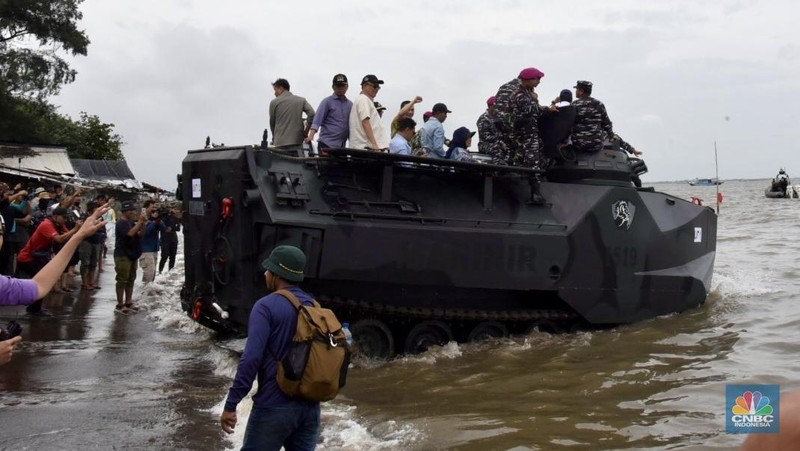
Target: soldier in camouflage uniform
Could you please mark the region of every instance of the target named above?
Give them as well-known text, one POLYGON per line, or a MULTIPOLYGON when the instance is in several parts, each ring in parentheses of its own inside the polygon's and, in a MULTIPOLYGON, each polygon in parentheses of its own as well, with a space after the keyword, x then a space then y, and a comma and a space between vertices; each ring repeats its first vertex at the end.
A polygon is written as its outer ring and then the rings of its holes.
POLYGON ((501 137, 501 141, 505 146, 497 146, 496 157, 493 157, 493 163, 521 166, 536 168, 542 168, 543 159, 541 152, 541 145, 538 132, 538 119, 543 110, 538 101, 538 94, 534 92, 544 74, 536 68, 526 68, 521 71, 518 77, 500 87, 496 96, 495 106, 501 137))
MULTIPOLYGON (((611 139, 612 143, 618 145, 621 149, 634 156, 634 160, 639 160, 638 156, 642 155, 643 152, 637 150, 631 145, 622 139, 619 135, 615 133, 611 139)), ((632 181, 636 187, 641 187, 642 183, 640 178, 638 174, 632 174, 632 181)))
MULTIPOLYGON (((517 78, 501 86, 496 96, 495 105, 502 145, 498 145, 493 156, 493 163, 541 169, 545 166, 541 150, 542 146, 538 130, 538 119, 547 110, 542 108, 538 102, 538 94, 533 91, 545 74, 532 67, 521 70, 517 78)), ((531 178, 531 204, 540 205, 545 204, 545 200, 540 191, 540 175, 531 178)))
POLYGON ((503 145, 497 123, 497 117, 495 109, 495 101, 496 97, 492 96, 487 101, 487 109, 479 118, 477 122, 477 126, 479 137, 479 152, 493 157, 498 147, 503 145))
POLYGON ((573 146, 577 150, 587 152, 595 152, 601 150, 606 139, 611 139, 614 135, 611 121, 602 102, 592 97, 592 82, 579 80, 575 85, 577 99, 572 104, 576 110, 576 115, 571 137, 573 146))
POLYGON ((641 155, 643 153, 637 150, 631 145, 622 139, 617 133, 613 134, 612 142, 618 144, 621 149, 627 152, 632 155, 637 156, 641 155))

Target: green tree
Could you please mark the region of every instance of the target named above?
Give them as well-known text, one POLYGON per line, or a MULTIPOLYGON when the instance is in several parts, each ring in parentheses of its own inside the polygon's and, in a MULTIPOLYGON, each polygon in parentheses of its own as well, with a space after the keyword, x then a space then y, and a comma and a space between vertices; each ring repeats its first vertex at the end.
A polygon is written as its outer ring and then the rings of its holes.
POLYGON ((66 146, 70 158, 105 160, 124 160, 122 149, 123 142, 121 137, 113 131, 114 123, 102 123, 97 115, 89 115, 85 112, 81 112, 80 120, 76 122, 66 116, 58 115, 53 121, 53 141, 66 146))
POLYGON ((0 101, 8 99, 8 95, 36 97, 41 100, 52 94, 58 93, 62 85, 74 81, 76 73, 58 53, 67 52, 73 55, 85 55, 90 41, 84 31, 78 29, 78 21, 83 17, 77 6, 84 0, 0 0, 0 97, 0 101))
POLYGON ((52 144, 65 146, 70 158, 109 160, 124 160, 122 149, 123 142, 121 136, 114 132, 114 124, 102 122, 98 116, 82 112, 78 121, 57 112, 54 106, 42 100, 22 97, 11 97, 8 103, 0 103, 0 137, 0 142, 17 142, 33 144, 52 144))

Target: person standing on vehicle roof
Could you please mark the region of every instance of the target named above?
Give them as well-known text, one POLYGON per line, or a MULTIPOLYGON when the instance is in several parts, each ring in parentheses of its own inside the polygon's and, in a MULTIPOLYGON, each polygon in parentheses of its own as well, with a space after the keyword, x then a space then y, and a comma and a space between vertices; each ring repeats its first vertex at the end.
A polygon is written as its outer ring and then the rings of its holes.
POLYGON ((398 124, 400 120, 404 118, 413 119, 415 111, 415 105, 423 101, 422 96, 415 96, 415 98, 411 100, 405 100, 401 102, 400 109, 397 114, 392 121, 390 129, 391 129, 391 138, 394 138, 398 131, 398 124))
POLYGON ((280 148, 286 148, 299 147, 304 141, 315 115, 315 111, 305 98, 290 93, 290 83, 285 79, 279 78, 272 84, 275 97, 269 104, 270 128, 272 133, 274 146, 280 148), (305 126, 302 115, 304 112, 306 116, 305 126))
MULTIPOLYGON (((542 151, 538 128, 539 117, 550 111, 557 111, 557 107, 542 108, 538 101, 538 95, 534 90, 540 83, 544 73, 533 67, 522 69, 517 78, 501 86, 496 94, 495 107, 497 112, 499 128, 506 151, 497 152, 497 157, 493 159, 493 163, 520 166, 536 169, 544 169, 546 165, 542 151)), ((536 174, 531 180, 531 196, 530 203, 537 205, 542 205, 546 202, 540 192, 540 175, 536 174)))
POLYGON ((430 158, 439 158, 444 159, 446 155, 445 140, 445 132, 443 123, 451 112, 444 103, 436 103, 432 108, 433 116, 422 126, 422 146, 430 158))
POLYGON ((498 152, 503 153, 497 147, 503 145, 498 128, 495 106, 496 96, 491 96, 487 101, 487 109, 479 118, 476 124, 479 138, 478 148, 480 153, 492 156, 494 163, 494 154, 498 152))
POLYGON ((571 137, 573 147, 578 151, 589 152, 596 152, 602 150, 605 140, 613 138, 614 133, 611 121, 602 102, 591 97, 593 85, 590 81, 578 80, 575 86, 576 92, 576 100, 572 103, 576 114, 571 137))
POLYGON ((383 125, 379 114, 374 104, 374 100, 384 81, 371 73, 363 77, 361 84, 362 89, 355 101, 349 117, 350 141, 350 147, 356 149, 366 149, 382 151, 387 151, 389 146, 389 137, 383 125))
MULTIPOLYGON (((538 130, 538 118, 548 110, 540 106, 535 88, 539 85, 544 73, 533 66, 520 71, 518 77, 501 86, 496 94, 495 107, 502 140, 506 145, 508 152, 500 152, 494 163, 541 169, 545 166, 543 158, 538 130)), ((551 111, 556 111, 554 106, 551 111)))
POLYGON ((317 110, 312 124, 305 140, 309 144, 314 138, 315 134, 320 130, 318 140, 317 149, 321 150, 329 148, 344 148, 349 135, 349 116, 354 103, 345 97, 349 86, 347 77, 343 74, 334 75, 332 87, 334 94, 322 100, 317 110))
POLYGON ((278 362, 288 354, 296 331, 298 311, 286 297, 274 292, 283 289, 289 290, 303 305, 314 306, 311 296, 296 285, 303 280, 306 255, 295 246, 282 245, 273 249, 270 256, 261 263, 267 287, 273 293, 258 300, 251 310, 248 325, 248 338, 220 420, 223 431, 231 435, 237 423, 236 407, 251 389, 254 379, 258 379, 258 390, 253 397, 253 405, 245 432, 242 450, 279 450, 282 446, 287 450, 313 450, 316 446, 320 425, 320 403, 292 398, 285 394, 279 386, 276 379, 278 362))

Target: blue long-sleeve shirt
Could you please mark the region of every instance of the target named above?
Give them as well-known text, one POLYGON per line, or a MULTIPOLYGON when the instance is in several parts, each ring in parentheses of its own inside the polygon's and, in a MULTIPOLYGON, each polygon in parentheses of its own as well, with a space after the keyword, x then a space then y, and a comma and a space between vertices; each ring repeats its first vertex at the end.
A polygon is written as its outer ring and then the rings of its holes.
MULTIPOLYGON (((238 404, 249 392, 256 377, 258 381, 258 391, 253 397, 254 407, 283 405, 290 402, 308 402, 291 399, 281 390, 277 383, 277 359, 281 359, 288 353, 297 325, 297 311, 288 299, 281 295, 273 293, 256 302, 251 311, 248 324, 248 338, 237 371, 234 381, 230 389, 224 410, 235 412, 238 404)), ((312 305, 310 296, 298 287, 293 286, 286 288, 296 296, 302 304, 312 305)))
POLYGON ((445 133, 442 123, 435 117, 431 117, 423 126, 422 147, 429 151, 429 157, 436 158, 445 158, 446 150, 444 147, 445 139, 445 133))
POLYGON ((322 100, 318 108, 312 124, 311 128, 315 130, 321 130, 317 139, 332 147, 344 147, 349 135, 349 117, 354 103, 344 96, 340 97, 334 94, 322 100))
POLYGON ((146 230, 144 235, 141 240, 142 246, 142 252, 159 252, 159 233, 165 230, 165 225, 161 222, 148 221, 146 225, 146 230))

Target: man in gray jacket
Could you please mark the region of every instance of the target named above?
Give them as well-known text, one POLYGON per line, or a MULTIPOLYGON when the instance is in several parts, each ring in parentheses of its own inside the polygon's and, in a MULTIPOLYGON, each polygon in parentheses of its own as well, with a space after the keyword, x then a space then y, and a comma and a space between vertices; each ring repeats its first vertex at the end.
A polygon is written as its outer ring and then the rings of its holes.
POLYGON ((296 96, 291 93, 289 82, 285 79, 279 78, 272 85, 274 90, 275 98, 269 104, 270 127, 273 138, 273 146, 280 148, 286 148, 299 147, 308 133, 316 112, 304 97, 296 96), (306 117, 304 125, 303 112, 306 117))

